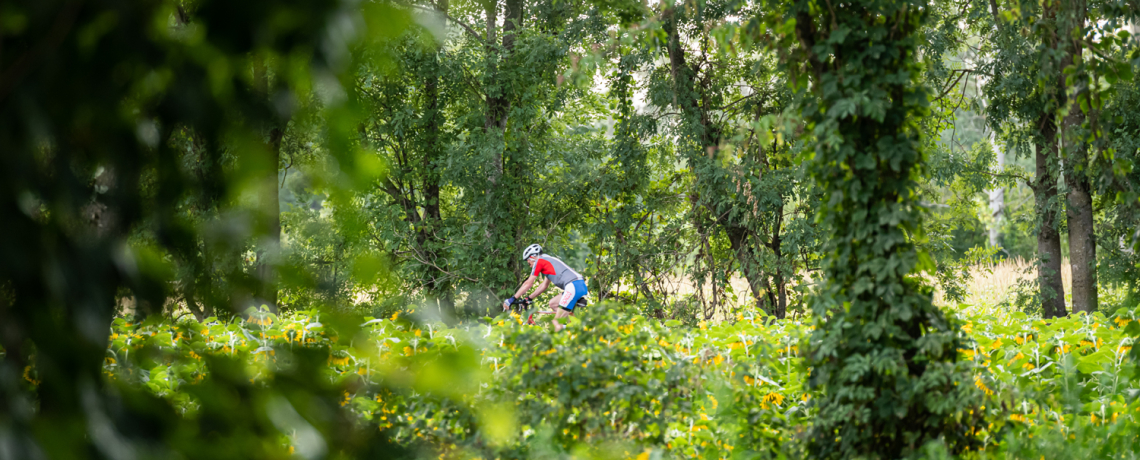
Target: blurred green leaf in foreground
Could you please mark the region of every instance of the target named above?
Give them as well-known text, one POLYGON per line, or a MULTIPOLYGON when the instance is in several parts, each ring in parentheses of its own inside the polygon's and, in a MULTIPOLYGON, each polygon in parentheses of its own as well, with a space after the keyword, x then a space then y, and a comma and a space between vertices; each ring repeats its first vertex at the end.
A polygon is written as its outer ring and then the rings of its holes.
POLYGON ((356 168, 349 139, 357 118, 347 77, 355 43, 400 33, 408 17, 387 4, 329 0, 240 1, 174 0, 5 1, 0 7, 0 335, 0 458, 281 458, 291 455, 281 437, 294 436, 297 455, 307 458, 375 453, 395 454, 378 432, 354 430, 336 404, 340 388, 317 380, 313 365, 327 360, 327 350, 297 352, 292 369, 276 372, 271 386, 252 386, 240 367, 223 359, 208 360, 211 378, 192 388, 201 406, 194 417, 180 417, 169 403, 136 390, 111 387, 101 376, 116 299, 130 291, 139 314, 162 312, 172 285, 187 291, 186 306, 199 313, 198 301, 230 310, 261 302, 275 304, 273 270, 244 275, 240 262, 216 277, 220 261, 242 261, 245 245, 234 242, 266 241, 257 256, 259 263, 279 238, 275 182, 283 128, 299 109, 318 105, 329 128, 326 141, 342 172, 331 179, 334 190, 370 180, 372 168, 356 168))

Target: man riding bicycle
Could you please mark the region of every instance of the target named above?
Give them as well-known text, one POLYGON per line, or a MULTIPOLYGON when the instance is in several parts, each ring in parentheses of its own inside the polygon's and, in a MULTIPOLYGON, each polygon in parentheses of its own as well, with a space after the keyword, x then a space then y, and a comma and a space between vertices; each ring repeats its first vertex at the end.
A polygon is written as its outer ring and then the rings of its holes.
POLYGON ((587 295, 587 288, 582 275, 570 268, 558 258, 542 253, 542 246, 533 243, 524 250, 523 257, 532 267, 531 274, 515 294, 504 302, 504 310, 508 309, 530 290, 539 274, 545 275, 545 278, 532 295, 524 298, 528 301, 543 293, 552 282, 563 291, 563 295, 552 298, 549 303, 551 311, 542 313, 551 313, 555 314, 553 323, 557 332, 565 328, 557 320, 572 315, 578 300, 587 295))

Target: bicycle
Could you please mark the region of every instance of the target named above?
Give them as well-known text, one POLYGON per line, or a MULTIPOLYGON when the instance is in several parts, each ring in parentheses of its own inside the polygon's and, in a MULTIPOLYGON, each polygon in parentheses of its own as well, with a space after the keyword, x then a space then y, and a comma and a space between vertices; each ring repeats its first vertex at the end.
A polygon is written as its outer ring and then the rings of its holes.
MULTIPOLYGON (((533 299, 525 298, 516 300, 516 302, 510 306, 510 311, 519 313, 521 315, 528 312, 533 303, 533 299)), ((527 325, 535 325, 534 314, 553 314, 553 311, 547 312, 542 312, 536 311, 528 314, 527 319, 527 325)), ((575 305, 575 311, 579 308, 584 308, 588 305, 587 298, 583 297, 578 299, 575 305)))

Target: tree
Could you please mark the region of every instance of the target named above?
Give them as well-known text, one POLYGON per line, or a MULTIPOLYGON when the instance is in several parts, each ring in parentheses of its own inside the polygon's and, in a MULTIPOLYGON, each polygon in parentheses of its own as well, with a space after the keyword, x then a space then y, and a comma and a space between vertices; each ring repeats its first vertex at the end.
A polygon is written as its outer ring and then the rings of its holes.
MULTIPOLYGON (((794 204, 812 192, 799 182, 801 164, 769 120, 783 111, 791 100, 769 50, 757 48, 731 34, 717 34, 716 24, 727 22, 732 15, 754 15, 754 6, 741 7, 732 2, 663 2, 660 7, 666 64, 654 70, 652 76, 668 80, 668 85, 650 83, 650 102, 664 112, 671 110, 672 122, 666 125, 678 141, 679 153, 695 178, 690 196, 694 206, 691 218, 701 238, 724 236, 737 267, 748 282, 755 305, 782 319, 788 308, 788 285, 801 269, 810 268, 796 257, 800 251, 815 252, 809 225, 803 225, 808 213, 794 204)), ((715 265, 711 247, 701 252, 715 265)), ((726 277, 712 274, 713 286, 726 277)))
POLYGON ((1096 312, 1098 305, 1096 241, 1091 183, 1088 174, 1088 135, 1084 132, 1086 123, 1084 111, 1078 101, 1083 97, 1087 100, 1088 75, 1079 66, 1081 62, 1086 29, 1087 5, 1085 0, 1061 1, 1057 24, 1058 48, 1062 53, 1058 86, 1066 89, 1063 93, 1059 113, 1062 117, 1061 132, 1063 174, 1068 190, 1066 208, 1068 228, 1069 254, 1072 277, 1072 311, 1096 312), (1074 71, 1071 76, 1066 73, 1071 67, 1074 71))
MULTIPOLYGON (((123 288, 137 295, 140 315, 159 313, 166 302, 173 273, 168 262, 176 256, 199 260, 199 237, 206 233, 175 211, 184 202, 241 194, 244 185, 259 184, 256 153, 266 147, 262 123, 277 123, 285 109, 268 101, 308 94, 314 74, 335 78, 350 41, 321 44, 339 15, 368 16, 370 32, 401 28, 404 17, 381 3, 356 11, 334 2, 195 2, 191 16, 185 2, 135 0, 72 2, 48 1, 4 5, 0 32, 5 50, 0 56, 0 200, 0 216, 7 236, 0 244, 0 340, 4 350, 0 371, 0 435, 9 442, 6 454, 18 458, 85 458, 129 452, 168 457, 270 456, 280 431, 261 415, 273 398, 306 398, 302 412, 323 414, 316 426, 343 452, 385 448, 382 436, 352 429, 336 403, 340 390, 308 373, 328 355, 298 356, 296 372, 279 374, 280 387, 252 388, 229 361, 212 362, 217 377, 201 385, 203 423, 182 418, 166 402, 129 388, 110 388, 102 376, 116 294, 123 288), (206 170, 216 171, 227 154, 237 165, 225 180, 200 176, 184 163, 179 141, 190 138, 200 143, 206 170), (283 80, 270 99, 253 87, 248 74, 257 56, 288 57, 263 61, 283 80), (186 434, 221 430, 249 435, 216 443, 203 443, 186 434), (21 375, 33 365, 41 381, 33 395, 21 375)), ((239 242, 258 237, 237 221, 226 237, 239 242)), ((335 150, 346 170, 353 171, 353 156, 335 150)), ((351 110, 342 110, 333 124, 354 122, 351 110)), ((197 274, 185 278, 210 281, 197 274)))
POLYGON ((808 451, 815 458, 899 458, 912 455, 929 443, 944 443, 951 452, 961 452, 975 442, 968 434, 979 415, 966 415, 979 399, 969 384, 969 365, 957 361, 958 338, 952 321, 931 303, 931 292, 912 276, 912 270, 931 267, 928 256, 916 251, 915 240, 922 238, 921 216, 924 212, 914 192, 925 165, 917 119, 928 109, 928 93, 919 80, 918 33, 927 15, 923 2, 869 0, 848 2, 823 8, 810 1, 774 6, 765 23, 785 61, 803 92, 800 109, 806 118, 805 134, 815 154, 808 169, 824 195, 818 216, 828 235, 825 246, 824 283, 813 303, 815 327, 809 345, 810 387, 819 395, 813 399, 819 412, 809 434, 808 451))
POLYGON ((1026 181, 1034 196, 1037 221, 1038 299, 1041 303, 1043 316, 1049 318, 1067 315, 1061 276, 1060 223, 1057 219, 1061 202, 1058 189, 1060 165, 1057 118, 1058 98, 1064 87, 1057 84, 1062 74, 1056 61, 1050 58, 1056 51, 1057 40, 1052 28, 1057 12, 1057 4, 1047 2, 1039 8, 1035 5, 1022 5, 1014 22, 1007 23, 996 2, 990 2, 993 23, 990 36, 994 54, 981 68, 993 77, 986 83, 984 91, 990 102, 986 107, 987 121, 996 132, 1003 124, 1012 125, 1014 136, 1008 143, 1024 155, 1032 151, 1035 162, 1035 178, 1026 181), (1022 24, 1029 25, 1034 32, 1029 35, 1020 34, 1022 24))

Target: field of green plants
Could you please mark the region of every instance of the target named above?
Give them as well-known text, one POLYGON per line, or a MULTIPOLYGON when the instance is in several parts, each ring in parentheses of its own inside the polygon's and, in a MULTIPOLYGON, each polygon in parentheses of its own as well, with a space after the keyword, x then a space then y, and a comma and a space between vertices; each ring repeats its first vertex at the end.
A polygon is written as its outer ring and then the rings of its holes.
MULTIPOLYGON (((423 322, 399 313, 383 318, 322 317, 316 310, 281 315, 251 310, 246 320, 182 319, 175 323, 155 317, 138 323, 116 319, 103 369, 108 380, 126 387, 141 387, 173 403, 185 417, 197 417, 196 387, 212 379, 208 370, 224 362, 238 365, 252 386, 263 385, 303 355, 317 354, 324 363, 318 376, 343 394, 340 403, 356 415, 355 423, 374 426, 418 455, 446 458, 518 458, 560 453, 607 458, 803 458, 803 436, 813 417, 812 394, 805 392, 808 375, 801 352, 810 325, 745 314, 715 325, 703 323, 693 328, 623 312, 622 304, 601 304, 572 319, 572 328, 556 335, 546 320, 530 327, 521 316, 507 314, 454 328, 423 322)), ((958 316, 961 332, 967 338, 958 358, 975 363, 973 380, 953 383, 972 386, 983 394, 982 421, 971 433, 980 447, 972 458, 1138 458, 1134 446, 1140 444, 1140 390, 1133 342, 1140 333, 1139 309, 1105 316, 1079 314, 1049 321, 994 310, 958 316)), ((281 453, 310 449, 311 438, 295 426, 279 439, 281 453)), ((35 370, 30 368, 24 377, 35 383, 35 370)))

